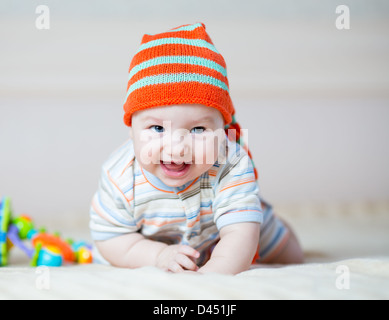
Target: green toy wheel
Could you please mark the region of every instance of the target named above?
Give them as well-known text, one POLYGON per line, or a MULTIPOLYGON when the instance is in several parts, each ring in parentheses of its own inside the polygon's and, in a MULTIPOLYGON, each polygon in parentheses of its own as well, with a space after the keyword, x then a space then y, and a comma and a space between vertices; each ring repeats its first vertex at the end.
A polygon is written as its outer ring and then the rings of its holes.
POLYGON ((0 203, 0 266, 4 266, 7 265, 8 261, 8 256, 7 235, 8 229, 11 218, 11 205, 10 198, 8 197, 3 197, 0 203))

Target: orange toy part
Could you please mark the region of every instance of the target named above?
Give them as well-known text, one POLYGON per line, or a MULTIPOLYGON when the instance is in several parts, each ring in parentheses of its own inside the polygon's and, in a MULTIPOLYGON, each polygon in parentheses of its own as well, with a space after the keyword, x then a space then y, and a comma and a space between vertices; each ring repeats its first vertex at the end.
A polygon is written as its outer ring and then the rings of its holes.
POLYGON ((58 248, 61 252, 63 255, 64 260, 68 262, 74 262, 76 259, 75 255, 69 244, 68 244, 64 241, 58 237, 53 235, 44 233, 40 233, 33 238, 32 243, 34 247, 35 247, 37 243, 41 242, 43 246, 54 246, 58 248))

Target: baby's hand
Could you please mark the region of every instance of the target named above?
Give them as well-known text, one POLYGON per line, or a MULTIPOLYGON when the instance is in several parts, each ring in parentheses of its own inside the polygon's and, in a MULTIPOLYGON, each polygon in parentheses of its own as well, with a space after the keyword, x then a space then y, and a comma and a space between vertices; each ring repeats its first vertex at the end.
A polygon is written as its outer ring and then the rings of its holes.
POLYGON ((185 270, 197 271, 199 267, 195 264, 194 260, 200 256, 200 253, 196 250, 186 245, 170 245, 160 252, 157 258, 157 267, 173 272, 182 272, 185 270))

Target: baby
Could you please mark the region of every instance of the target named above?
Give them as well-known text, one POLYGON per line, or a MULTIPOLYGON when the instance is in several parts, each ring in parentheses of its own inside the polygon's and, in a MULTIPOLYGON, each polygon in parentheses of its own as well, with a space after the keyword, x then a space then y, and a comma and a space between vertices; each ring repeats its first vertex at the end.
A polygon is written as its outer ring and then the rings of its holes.
POLYGON ((124 107, 124 123, 130 127, 130 139, 110 156, 103 166, 99 187, 93 199, 90 214, 90 225, 92 237, 95 243, 95 259, 118 267, 135 268, 145 266, 154 266, 173 272, 184 272, 237 274, 248 269, 252 263, 300 263, 303 258, 301 248, 291 229, 272 212, 272 207, 260 199, 256 172, 234 117, 235 112, 229 93, 225 61, 213 44, 202 23, 182 26, 157 35, 144 35, 141 45, 133 59, 129 71, 129 79, 124 107))

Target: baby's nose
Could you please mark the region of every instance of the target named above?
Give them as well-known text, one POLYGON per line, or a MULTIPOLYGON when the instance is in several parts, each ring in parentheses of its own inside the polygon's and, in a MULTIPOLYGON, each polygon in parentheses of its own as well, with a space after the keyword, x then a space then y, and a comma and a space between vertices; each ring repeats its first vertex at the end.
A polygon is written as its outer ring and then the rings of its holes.
POLYGON ((178 130, 171 135, 169 135, 163 145, 163 151, 172 161, 177 162, 187 162, 191 161, 192 157, 192 140, 188 134, 188 130, 182 131, 178 130))

